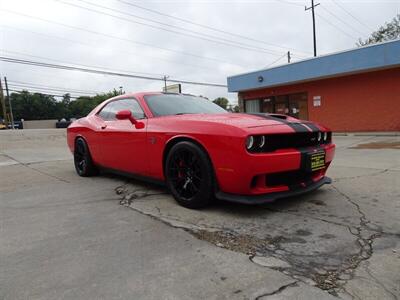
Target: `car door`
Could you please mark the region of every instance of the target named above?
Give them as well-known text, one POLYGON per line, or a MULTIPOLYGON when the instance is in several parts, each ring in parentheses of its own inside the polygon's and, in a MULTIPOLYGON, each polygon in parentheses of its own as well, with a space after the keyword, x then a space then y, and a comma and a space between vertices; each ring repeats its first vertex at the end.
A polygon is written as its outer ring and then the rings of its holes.
POLYGON ((146 142, 147 119, 143 110, 137 100, 132 98, 126 98, 113 101, 107 104, 98 114, 104 121, 102 128, 100 140, 101 144, 101 150, 104 161, 104 166, 116 170, 143 175, 148 175, 148 170, 146 142), (122 110, 130 110, 134 118, 144 123, 144 128, 138 129, 128 120, 117 120, 115 116, 117 112, 122 110))

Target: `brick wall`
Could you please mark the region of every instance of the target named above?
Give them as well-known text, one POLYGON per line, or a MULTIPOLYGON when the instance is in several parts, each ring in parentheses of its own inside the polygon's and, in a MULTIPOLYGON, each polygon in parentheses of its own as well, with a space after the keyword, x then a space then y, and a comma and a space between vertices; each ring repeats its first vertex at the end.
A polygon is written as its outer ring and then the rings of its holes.
POLYGON ((265 97, 273 95, 280 95, 303 92, 308 93, 308 114, 310 120, 322 123, 335 131, 400 131, 400 68, 391 69, 320 80, 311 82, 279 87, 245 92, 240 92, 240 97, 244 99, 252 99, 265 97), (321 107, 313 107, 313 96, 321 96, 321 107))

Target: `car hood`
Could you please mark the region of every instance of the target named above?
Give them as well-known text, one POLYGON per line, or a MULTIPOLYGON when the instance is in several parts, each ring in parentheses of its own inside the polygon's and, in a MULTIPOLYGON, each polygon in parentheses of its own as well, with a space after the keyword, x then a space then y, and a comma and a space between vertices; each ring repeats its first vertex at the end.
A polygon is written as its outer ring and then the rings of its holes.
MULTIPOLYGON (((221 114, 187 114, 183 115, 175 116, 174 117, 181 120, 194 121, 199 121, 215 123, 229 125, 241 128, 249 128, 269 126, 275 126, 284 124, 289 122, 288 120, 282 119, 275 117, 268 118, 268 114, 262 115, 255 115, 240 113, 225 113, 221 114)), ((290 122, 299 122, 301 121, 291 118, 290 122)))

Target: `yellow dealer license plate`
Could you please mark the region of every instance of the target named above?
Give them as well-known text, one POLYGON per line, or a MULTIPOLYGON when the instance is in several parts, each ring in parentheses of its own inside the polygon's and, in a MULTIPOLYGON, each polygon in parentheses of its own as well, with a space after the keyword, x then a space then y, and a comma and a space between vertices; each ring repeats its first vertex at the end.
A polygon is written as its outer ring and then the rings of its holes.
POLYGON ((322 169, 325 167, 325 152, 315 152, 317 153, 313 153, 309 154, 309 169, 310 171, 314 171, 322 169))

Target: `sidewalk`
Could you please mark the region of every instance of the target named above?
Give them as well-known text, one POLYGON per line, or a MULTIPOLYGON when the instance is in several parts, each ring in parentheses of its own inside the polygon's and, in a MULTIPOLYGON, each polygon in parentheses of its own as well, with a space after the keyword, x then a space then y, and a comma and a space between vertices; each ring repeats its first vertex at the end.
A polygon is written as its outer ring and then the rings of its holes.
POLYGON ((385 132, 381 132, 377 131, 378 132, 374 132, 370 131, 372 132, 333 132, 333 135, 336 136, 400 136, 400 131, 385 132))

